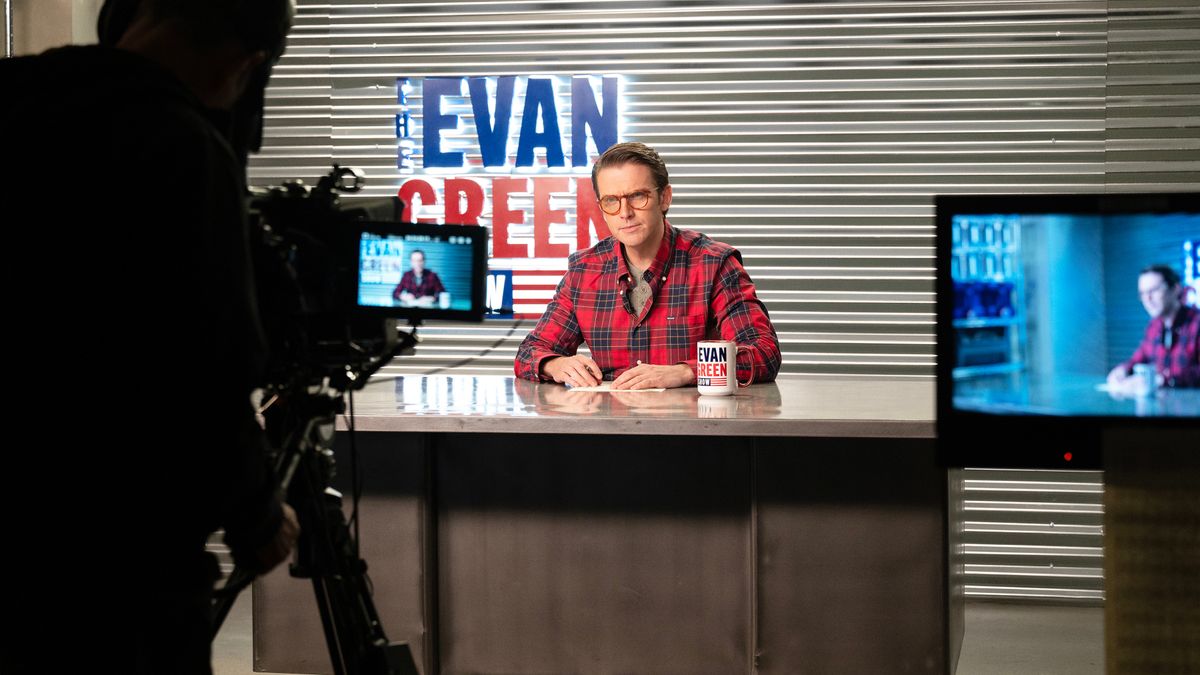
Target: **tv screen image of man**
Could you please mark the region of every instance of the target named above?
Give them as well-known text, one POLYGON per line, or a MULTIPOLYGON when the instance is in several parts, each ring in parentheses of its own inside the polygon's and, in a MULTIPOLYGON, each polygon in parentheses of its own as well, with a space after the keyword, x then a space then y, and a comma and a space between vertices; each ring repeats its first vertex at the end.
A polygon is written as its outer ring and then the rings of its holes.
POLYGON ((7 373, 21 394, 23 447, 11 446, 5 460, 5 627, 0 643, 0 672, 7 674, 56 672, 209 673, 211 598, 219 564, 205 549, 208 535, 221 528, 237 564, 263 573, 286 559, 298 535, 295 515, 282 499, 250 397, 267 357, 256 296, 245 207, 245 181, 231 112, 243 101, 261 100, 267 72, 283 50, 294 10, 287 0, 110 0, 101 14, 102 45, 62 47, 34 56, 0 60, 0 126, 7 134, 0 186, 9 231, 6 246, 14 254, 5 269, 10 328, 22 347, 7 373))
POLYGON ((405 271, 392 294, 394 303, 404 307, 431 307, 438 306, 444 309, 449 307, 450 297, 436 272, 425 267, 426 257, 423 250, 417 249, 409 254, 410 269, 405 271))
POLYGON ((1200 387, 1200 310, 1185 303, 1187 287, 1173 268, 1166 265, 1151 265, 1140 272, 1137 281, 1137 291, 1141 302, 1150 319, 1141 342, 1130 358, 1114 367, 1108 374, 1107 381, 1110 392, 1134 394, 1142 384, 1133 375, 1135 365, 1146 364, 1152 367, 1156 387, 1200 387))
POLYGON ((592 173, 593 187, 611 235, 591 248, 570 254, 567 271, 542 317, 519 347, 514 366, 516 376, 530 380, 562 383, 571 386, 594 386, 608 379, 614 389, 676 388, 695 385, 697 342, 713 337, 748 346, 748 356, 738 361, 738 378, 764 382, 774 380, 782 361, 776 332, 736 249, 696 232, 674 227, 666 218, 674 196, 666 165, 655 150, 637 141, 613 145, 596 160, 592 173), (577 354, 577 348, 586 341, 592 357, 577 354))

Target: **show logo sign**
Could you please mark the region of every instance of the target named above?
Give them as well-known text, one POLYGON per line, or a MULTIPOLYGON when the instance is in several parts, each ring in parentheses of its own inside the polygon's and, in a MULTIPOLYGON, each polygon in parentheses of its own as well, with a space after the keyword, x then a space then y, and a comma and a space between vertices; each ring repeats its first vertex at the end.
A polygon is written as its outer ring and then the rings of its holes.
POLYGON ((532 76, 398 78, 397 83, 397 166, 403 178, 397 194, 406 204, 403 220, 410 222, 490 226, 491 238, 488 289, 489 317, 538 318, 566 269, 567 256, 610 235, 591 185, 590 170, 595 157, 618 141, 621 118, 621 78, 617 76, 532 76))

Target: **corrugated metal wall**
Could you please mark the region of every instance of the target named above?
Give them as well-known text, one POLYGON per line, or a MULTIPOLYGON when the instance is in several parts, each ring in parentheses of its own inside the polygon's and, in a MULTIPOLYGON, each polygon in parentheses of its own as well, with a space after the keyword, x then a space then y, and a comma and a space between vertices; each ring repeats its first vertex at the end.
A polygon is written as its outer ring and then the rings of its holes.
POLYGON ((966 597, 993 599, 1048 600, 1094 604, 1103 601, 1103 473, 1098 471, 1048 471, 968 469, 964 470, 963 541, 964 580, 966 597))
MULTIPOLYGON (((670 166, 675 193, 671 220, 739 247, 780 334, 784 355, 783 374, 934 376, 933 195, 945 193, 1200 189, 1200 5, 1188 0, 1051 0, 775 2, 654 2, 646 0, 507 2, 484 0, 440 2, 300 2, 297 27, 269 88, 265 149, 251 161, 251 182, 258 185, 319 176, 334 160, 366 170, 371 196, 393 194, 405 177, 397 170, 396 77, 503 75, 622 75, 622 140, 641 140, 658 148, 670 166)), ((1099 598, 1099 476, 968 473, 968 582, 973 596, 1042 597, 1099 598)), ((510 373, 514 351, 533 321, 508 320, 474 325, 432 324, 419 351, 388 368, 397 373, 434 372, 453 365, 475 373, 510 373)))
POLYGON ((1200 190, 1200 4, 1193 0, 1109 0, 1108 67, 1106 82, 1106 188, 1113 191, 1200 190))

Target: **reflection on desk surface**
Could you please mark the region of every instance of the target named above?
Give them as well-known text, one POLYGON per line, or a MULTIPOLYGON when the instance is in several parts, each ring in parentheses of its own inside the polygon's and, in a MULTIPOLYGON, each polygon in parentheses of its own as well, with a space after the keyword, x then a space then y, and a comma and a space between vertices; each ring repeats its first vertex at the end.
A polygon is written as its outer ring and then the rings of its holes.
MULTIPOLYGON (((755 384, 726 397, 700 396, 694 386, 651 393, 633 391, 607 392, 572 391, 560 384, 528 382, 509 376, 441 373, 374 377, 366 387, 354 394, 355 428, 362 431, 419 432, 617 434, 681 435, 694 434, 773 436, 932 438, 934 434, 934 388, 932 379, 870 377, 782 377, 773 383, 755 384)), ((350 427, 345 415, 338 418, 339 429, 350 427)))
POLYGON ((466 376, 426 376, 399 378, 393 384, 398 412, 417 412, 423 414, 455 414, 509 416, 590 416, 623 418, 654 417, 664 418, 731 417, 730 411, 740 412, 744 416, 767 418, 778 417, 781 405, 780 388, 774 383, 763 384, 740 391, 726 402, 701 406, 700 401, 711 397, 700 397, 695 388, 642 391, 633 390, 581 391, 553 383, 538 383, 506 377, 466 376))
POLYGON ((1068 416, 1155 417, 1200 417, 1200 388, 1160 388, 1150 396, 1126 396, 1105 391, 1097 386, 1104 382, 1104 374, 1056 374, 1052 376, 1033 376, 1023 373, 956 380, 954 384, 954 405, 956 409, 990 413, 1068 416))

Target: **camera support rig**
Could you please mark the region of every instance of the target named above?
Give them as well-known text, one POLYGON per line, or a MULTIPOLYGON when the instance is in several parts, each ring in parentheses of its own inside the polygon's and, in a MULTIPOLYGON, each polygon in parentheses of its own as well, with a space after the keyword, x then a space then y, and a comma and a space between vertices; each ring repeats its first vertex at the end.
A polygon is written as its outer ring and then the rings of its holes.
MULTIPOLYGON (((340 377, 326 376, 330 388, 317 391, 306 376, 284 385, 264 390, 268 402, 263 412, 268 439, 277 450, 275 466, 289 503, 295 508, 301 529, 291 576, 311 579, 333 668, 336 675, 419 675, 408 644, 388 641, 372 600, 365 561, 360 558, 342 509, 342 495, 330 486, 334 472, 332 442, 336 416, 344 412, 344 392, 364 386, 370 376, 399 353, 414 346, 415 338, 400 331, 401 340, 389 353, 346 366, 340 377)), ((238 566, 214 598, 213 636, 220 628, 239 592, 250 585, 256 575, 238 566)))
MULTIPOLYGON (((301 526, 292 576, 311 579, 335 675, 418 675, 409 645, 387 640, 373 603, 365 562, 359 557, 357 535, 352 533, 342 509, 342 495, 330 486, 335 471, 332 444, 336 417, 344 412, 344 396, 364 387, 370 377, 397 355, 415 346, 422 313, 401 313, 391 307, 381 312, 365 311, 350 298, 362 270, 358 269, 363 221, 396 222, 402 214, 403 204, 396 197, 343 204, 338 194, 359 192, 364 180, 356 170, 336 165, 311 188, 298 181, 250 193, 249 211, 259 237, 252 237, 261 318, 271 357, 264 380, 264 431, 274 454, 275 469, 301 526), (399 331, 397 321, 408 318, 412 331, 399 331)), ((473 242, 470 287, 475 290, 472 311, 461 310, 450 320, 479 320, 482 310, 483 274, 486 268, 483 232, 460 232, 473 228, 438 226, 454 230, 455 236, 473 242)), ((238 567, 214 596, 214 637, 240 591, 252 583, 255 574, 238 567)))

